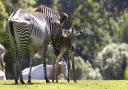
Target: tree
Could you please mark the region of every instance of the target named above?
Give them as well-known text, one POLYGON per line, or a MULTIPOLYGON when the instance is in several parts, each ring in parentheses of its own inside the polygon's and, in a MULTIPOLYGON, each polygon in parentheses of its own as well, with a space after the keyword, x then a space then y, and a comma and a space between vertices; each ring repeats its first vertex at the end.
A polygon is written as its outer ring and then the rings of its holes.
POLYGON ((113 43, 109 45, 108 45, 105 47, 104 48, 98 55, 95 61, 96 66, 100 68, 104 79, 124 79, 124 71, 126 67, 128 60, 128 45, 124 43, 118 44, 113 43))

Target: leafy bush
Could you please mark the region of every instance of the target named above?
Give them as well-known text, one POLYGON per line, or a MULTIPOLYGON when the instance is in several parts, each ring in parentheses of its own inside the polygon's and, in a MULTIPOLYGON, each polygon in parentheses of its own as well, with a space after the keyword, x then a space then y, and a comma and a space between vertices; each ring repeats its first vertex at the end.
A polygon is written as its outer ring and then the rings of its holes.
POLYGON ((104 79, 124 79, 124 70, 127 64, 128 58, 128 45, 124 43, 120 44, 117 44, 113 43, 109 45, 108 45, 99 53, 95 62, 96 62, 96 66, 99 66, 100 70, 101 68, 102 74, 104 79))
MULTIPOLYGON (((76 78, 78 79, 82 79, 91 80, 101 80, 102 78, 102 76, 99 69, 97 68, 93 69, 92 65, 91 64, 88 60, 85 62, 84 61, 80 56, 78 57, 76 57, 74 58, 75 62, 76 78)), ((70 77, 73 77, 73 73, 72 76, 70 77)))

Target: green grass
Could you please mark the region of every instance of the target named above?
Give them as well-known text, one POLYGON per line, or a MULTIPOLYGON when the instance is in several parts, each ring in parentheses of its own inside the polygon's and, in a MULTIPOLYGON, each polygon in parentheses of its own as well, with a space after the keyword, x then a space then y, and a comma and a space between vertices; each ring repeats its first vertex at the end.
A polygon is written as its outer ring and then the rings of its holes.
POLYGON ((2 81, 1 79, 0 84, 0 89, 128 89, 128 81, 126 80, 121 80, 115 81, 117 80, 81 80, 76 82, 78 83, 74 83, 72 80, 70 83, 66 83, 68 82, 64 80, 59 80, 59 83, 52 83, 46 84, 45 81, 40 80, 38 81, 33 80, 32 82, 34 82, 30 85, 27 84, 23 85, 19 83, 18 85, 15 85, 13 80, 8 80, 2 81))

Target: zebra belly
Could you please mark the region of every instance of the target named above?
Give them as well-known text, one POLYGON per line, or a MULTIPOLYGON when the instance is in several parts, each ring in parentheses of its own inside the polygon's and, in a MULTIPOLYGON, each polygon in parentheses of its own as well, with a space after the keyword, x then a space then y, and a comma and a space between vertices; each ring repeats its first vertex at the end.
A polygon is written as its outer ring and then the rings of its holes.
POLYGON ((41 24, 43 25, 37 26, 35 29, 37 30, 33 31, 32 32, 32 33, 30 37, 31 37, 31 41, 33 46, 37 46, 37 47, 42 45, 45 41, 49 41, 50 36, 50 32, 47 28, 46 30, 45 24, 41 24))
POLYGON ((30 45, 37 47, 41 46, 43 43, 43 39, 35 37, 32 37, 31 42, 32 44, 30 45))
POLYGON ((41 39, 33 38, 31 41, 29 46, 31 47, 29 47, 31 52, 33 53, 40 52, 42 48, 43 42, 41 39))

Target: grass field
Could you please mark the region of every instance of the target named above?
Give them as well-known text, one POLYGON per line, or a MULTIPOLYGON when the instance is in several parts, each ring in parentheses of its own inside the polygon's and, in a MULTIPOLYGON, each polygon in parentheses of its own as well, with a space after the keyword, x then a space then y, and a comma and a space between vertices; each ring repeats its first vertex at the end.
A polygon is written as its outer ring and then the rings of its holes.
POLYGON ((74 83, 72 80, 70 83, 66 83, 68 82, 64 80, 60 80, 59 83, 52 83, 46 84, 45 81, 40 80, 38 81, 33 81, 35 80, 31 81, 34 82, 30 85, 27 84, 23 85, 22 84, 14 85, 14 81, 12 80, 8 80, 2 81, 1 79, 0 84, 0 89, 128 89, 128 81, 126 80, 117 80, 119 81, 111 80, 99 80, 101 81, 97 80, 99 81, 95 80, 81 80, 76 82, 78 83, 74 83))

